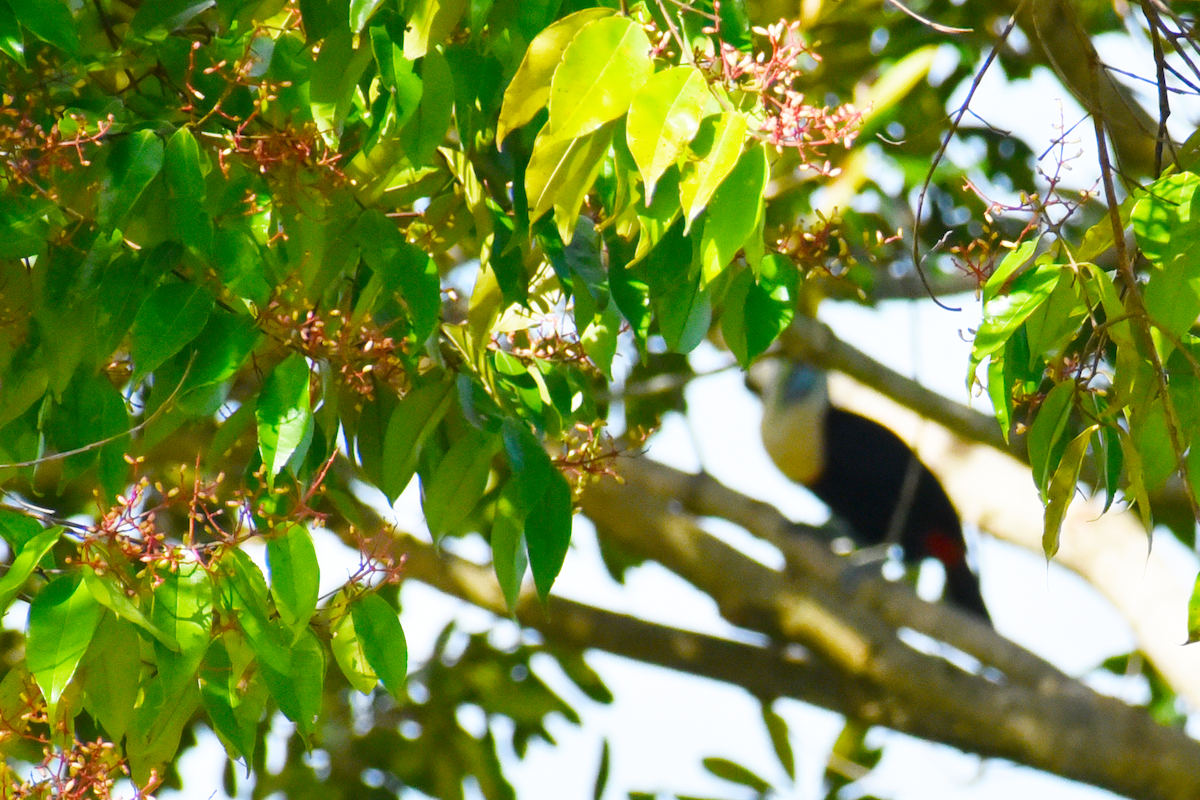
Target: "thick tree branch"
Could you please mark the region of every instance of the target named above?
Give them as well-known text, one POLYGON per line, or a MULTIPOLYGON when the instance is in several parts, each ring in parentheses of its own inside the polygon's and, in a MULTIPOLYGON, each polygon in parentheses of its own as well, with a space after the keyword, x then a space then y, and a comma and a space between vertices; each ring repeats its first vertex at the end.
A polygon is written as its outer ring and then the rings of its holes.
MULTIPOLYGON (((676 512, 674 502, 660 494, 665 485, 686 488, 688 477, 647 461, 625 464, 625 485, 603 482, 587 491, 581 505, 600 531, 622 547, 659 562, 712 596, 727 619, 783 641, 802 645, 847 674, 878 689, 880 700, 861 719, 982 754, 1002 757, 1139 798, 1193 798, 1200 790, 1200 745, 1179 731, 1156 725, 1145 712, 1096 693, 1048 666, 1038 669, 1036 656, 1028 655, 1017 672, 1005 673, 995 664, 984 662, 983 666, 1000 669, 1002 677, 964 671, 940 657, 917 652, 903 641, 891 621, 903 615, 889 604, 898 588, 867 580, 854 589, 836 576, 845 574, 833 554, 818 546, 803 554, 813 572, 785 576, 755 562, 702 530, 695 519, 676 512)), ((711 513, 689 490, 675 497, 711 513)), ((946 620, 956 615, 952 610, 938 609, 929 613, 946 620)), ((978 645, 964 639, 961 649, 979 651, 978 645)), ((945 635, 940 638, 959 646, 955 636, 945 635)), ((912 627, 928 627, 914 618, 912 627)))
MULTIPOLYGON (((1060 546, 1054 561, 1078 573, 1112 603, 1132 627, 1140 647, 1176 691, 1200 707, 1200 649, 1181 646, 1186 638, 1186 618, 1190 587, 1180 580, 1160 551, 1152 551, 1145 531, 1132 513, 1111 510, 1103 515, 1100 501, 1076 499, 1069 510, 1060 535, 1060 546)), ((1040 553, 1044 510, 1026 465, 991 448, 972 445, 861 385, 837 379, 831 381, 831 395, 840 405, 883 422, 917 450, 922 461, 935 473, 965 520, 996 536, 1040 553)))

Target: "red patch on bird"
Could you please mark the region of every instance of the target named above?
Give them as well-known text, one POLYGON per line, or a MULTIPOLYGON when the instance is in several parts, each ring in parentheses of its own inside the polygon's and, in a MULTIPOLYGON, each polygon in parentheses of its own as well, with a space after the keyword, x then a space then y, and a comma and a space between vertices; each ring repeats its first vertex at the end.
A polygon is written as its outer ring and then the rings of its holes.
POLYGON ((965 549, 961 541, 939 530, 927 533, 924 540, 925 548, 928 554, 936 558, 944 564, 956 564, 965 561, 965 549))

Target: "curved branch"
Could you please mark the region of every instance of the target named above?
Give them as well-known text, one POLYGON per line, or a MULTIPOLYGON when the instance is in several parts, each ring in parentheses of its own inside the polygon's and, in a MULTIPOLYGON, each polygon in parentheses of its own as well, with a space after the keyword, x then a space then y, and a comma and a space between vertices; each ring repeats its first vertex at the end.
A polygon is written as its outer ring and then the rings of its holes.
MULTIPOLYGON (((584 511, 602 533, 623 548, 656 560, 713 597, 725 618, 778 640, 801 645, 849 676, 878 690, 879 703, 866 709, 862 722, 883 725, 984 755, 1002 757, 1137 798, 1193 798, 1200 792, 1200 745, 1179 730, 1158 726, 1145 711, 1100 695, 1048 666, 1036 670, 1037 656, 1023 658, 1024 674, 1004 673, 995 678, 987 661, 979 672, 968 672, 937 656, 919 652, 905 643, 892 621, 904 615, 891 607, 891 598, 903 588, 873 580, 848 588, 840 577, 829 583, 828 576, 845 574, 836 556, 821 546, 810 547, 803 557, 813 573, 783 575, 757 563, 702 530, 694 518, 677 513, 675 501, 659 494, 664 485, 682 488, 692 479, 682 473, 642 460, 623 465, 624 486, 609 481, 591 486, 581 500, 584 511)), ((952 636, 948 625, 941 640, 978 651, 972 642, 952 636)), ((975 628, 972 638, 999 636, 964 618, 958 621, 975 628)), ((941 607, 929 610, 934 619, 947 620, 959 613, 941 607)), ((683 503, 695 503, 694 492, 682 496, 683 503)), ((997 651, 1017 647, 996 642, 997 651)), ((925 624, 913 617, 913 627, 925 624)))

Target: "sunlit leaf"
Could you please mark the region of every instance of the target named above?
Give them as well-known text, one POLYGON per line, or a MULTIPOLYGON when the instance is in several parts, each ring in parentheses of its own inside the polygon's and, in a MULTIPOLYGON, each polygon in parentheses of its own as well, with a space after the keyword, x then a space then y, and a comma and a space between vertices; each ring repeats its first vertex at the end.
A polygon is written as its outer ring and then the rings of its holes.
POLYGON ((25 645, 27 665, 49 703, 57 703, 88 647, 104 610, 96 601, 84 585, 78 573, 61 575, 43 588, 30 604, 28 628, 25 645))
POLYGON ((668 68, 653 75, 644 83, 632 100, 626 125, 626 134, 628 147, 642 175, 647 201, 652 200, 658 179, 668 167, 675 163, 699 129, 702 110, 709 96, 707 84, 699 70, 690 66, 668 68))
POLYGON ((638 24, 625 17, 606 17, 591 22, 582 27, 564 51, 561 64, 554 71, 548 105, 550 116, 545 130, 549 143, 572 139, 595 131, 626 113, 635 94, 654 70, 649 54, 651 44, 638 24))
POLYGON ((1053 476, 1050 480, 1046 494, 1045 524, 1042 543, 1044 552, 1047 558, 1053 558, 1058 549, 1060 531, 1068 507, 1076 492, 1082 463, 1093 434, 1098 430, 1099 425, 1092 425, 1080 433, 1066 448, 1053 476))
POLYGON ((700 129, 691 146, 696 160, 689 162, 680 185, 682 206, 686 222, 685 233, 696 218, 707 205, 713 194, 738 162, 744 142, 747 125, 745 117, 739 112, 733 111, 706 118, 702 121, 700 129))
POLYGON ((612 15, 616 11, 608 8, 586 8, 569 15, 542 30, 529 45, 517 71, 505 91, 496 134, 496 142, 501 144, 511 131, 530 122, 549 100, 551 80, 568 45, 582 27, 593 21, 612 15))
POLYGON ((443 42, 458 23, 468 5, 468 0, 410 0, 405 7, 406 13, 409 17, 404 40, 404 52, 409 59, 416 59, 426 55, 435 46, 443 42))
POLYGON ((281 472, 300 447, 306 447, 312 435, 312 417, 310 395, 310 370, 306 359, 298 353, 293 353, 277 366, 264 384, 256 411, 259 448, 266 471, 268 486, 273 486, 275 476, 281 472))
MULTIPOLYGON (((336 662, 352 687, 363 694, 371 692, 379 682, 379 678, 368 662, 362 640, 358 635, 353 616, 348 608, 337 616, 331 627, 332 636, 330 646, 336 662)), ((345 603, 344 595, 339 595, 340 602, 345 603)))
POLYGON ((0 615, 6 610, 39 563, 59 539, 65 530, 61 525, 42 530, 39 525, 38 532, 18 546, 9 538, 9 543, 16 553, 0 581, 0 615))
POLYGON ((212 586, 207 572, 197 561, 186 561, 173 568, 163 568, 158 575, 159 583, 154 589, 150 616, 156 626, 180 646, 175 651, 156 642, 155 651, 159 677, 164 683, 164 692, 169 695, 179 692, 185 683, 194 682, 196 672, 208 646, 212 621, 212 586))

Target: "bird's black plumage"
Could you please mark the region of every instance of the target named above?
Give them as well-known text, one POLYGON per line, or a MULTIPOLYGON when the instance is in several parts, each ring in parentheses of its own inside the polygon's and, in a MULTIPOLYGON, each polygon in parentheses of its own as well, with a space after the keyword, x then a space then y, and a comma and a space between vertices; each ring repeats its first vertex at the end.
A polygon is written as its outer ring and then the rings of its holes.
POLYGON ((930 556, 942 562, 946 572, 946 598, 953 604, 990 621, 977 580, 966 562, 966 547, 959 516, 937 479, 898 436, 878 422, 832 406, 826 412, 824 469, 808 488, 850 526, 858 544, 879 544, 887 541, 894 517, 899 513, 901 526, 897 541, 909 563, 919 563, 930 556), (907 508, 900 508, 907 470, 916 469, 916 485, 907 508))
POLYGON ((899 437, 880 423, 829 405, 824 375, 808 365, 795 365, 767 399, 763 425, 764 445, 784 474, 808 487, 833 513, 847 523, 858 545, 876 545, 892 540, 903 548, 905 560, 916 565, 928 557, 938 558, 946 570, 946 600, 990 622, 977 579, 966 562, 966 547, 959 516, 938 480, 899 437))

